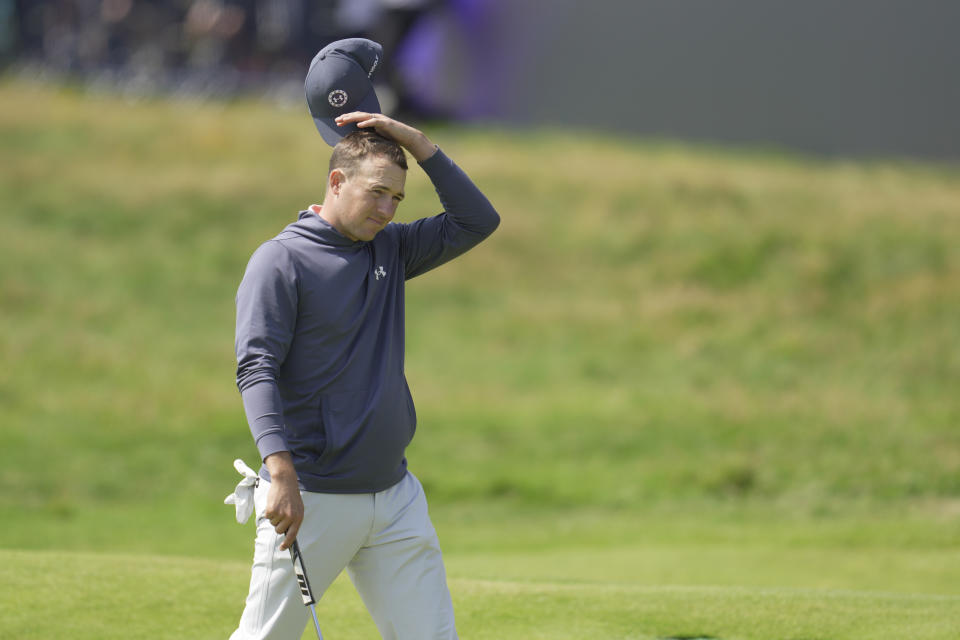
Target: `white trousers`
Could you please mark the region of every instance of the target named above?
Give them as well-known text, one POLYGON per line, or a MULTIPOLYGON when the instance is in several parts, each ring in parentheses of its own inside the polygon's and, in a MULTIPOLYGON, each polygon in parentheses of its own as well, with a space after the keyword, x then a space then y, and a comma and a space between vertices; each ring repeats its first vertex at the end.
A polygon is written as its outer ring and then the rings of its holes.
MULTIPOLYGON (((428 515, 426 500, 420 482, 409 472, 400 482, 386 490, 373 494, 330 494, 301 492, 305 508, 305 517, 297 536, 309 581, 317 599, 318 616, 323 629, 323 609, 319 602, 321 595, 345 568, 384 640, 453 640, 457 638, 452 604, 437 535, 428 515)), ((238 629, 231 636, 231 640, 300 640, 309 619, 309 610, 303 605, 289 553, 278 549, 282 538, 263 515, 270 484, 261 479, 255 493, 257 533, 249 593, 238 629)))

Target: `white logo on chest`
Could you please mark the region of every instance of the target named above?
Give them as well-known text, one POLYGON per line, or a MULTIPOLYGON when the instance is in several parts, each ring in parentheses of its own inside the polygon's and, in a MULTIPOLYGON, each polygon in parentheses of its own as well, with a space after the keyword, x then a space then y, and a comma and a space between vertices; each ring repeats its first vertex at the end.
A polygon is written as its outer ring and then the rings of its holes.
POLYGON ((374 272, 375 279, 378 280, 382 277, 386 277, 387 273, 382 265, 381 266, 377 266, 374 272))

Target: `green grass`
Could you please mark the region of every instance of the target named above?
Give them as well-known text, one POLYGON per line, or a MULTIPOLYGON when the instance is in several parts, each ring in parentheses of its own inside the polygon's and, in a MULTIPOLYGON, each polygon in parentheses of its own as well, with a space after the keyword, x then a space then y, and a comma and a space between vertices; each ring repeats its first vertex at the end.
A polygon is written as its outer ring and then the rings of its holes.
MULTIPOLYGON (((833 160, 556 133, 430 126, 427 131, 469 172, 503 214, 501 229, 474 253, 408 284, 408 374, 421 420, 408 459, 426 487, 448 562, 463 637, 732 638, 946 638, 959 627, 960 473, 960 168, 895 161, 833 160)), ((249 253, 321 196, 328 152, 305 115, 250 103, 135 102, 7 80, 0 82, 0 431, 0 621, 0 637, 224 637, 238 616, 246 583, 252 530, 232 524, 232 509, 219 504, 236 482, 232 458, 256 459, 234 382, 233 297, 249 253), (50 616, 43 581, 54 588, 70 615, 50 616), (156 599, 139 602, 133 587, 156 583, 156 599)), ((339 581, 323 605, 330 638, 371 637, 371 626, 348 584, 339 581)), ((408 178, 403 220, 436 212, 430 182, 414 167, 408 178)))
MULTIPOLYGON (((960 596, 885 591, 880 584, 870 591, 829 587, 832 581, 815 570, 848 569, 867 559, 827 553, 806 553, 793 562, 816 588, 743 586, 740 578, 755 565, 770 565, 777 552, 724 549, 706 553, 659 549, 610 549, 580 558, 589 565, 585 575, 604 578, 572 580, 555 565, 564 555, 529 553, 514 557, 494 554, 450 560, 449 575, 461 636, 473 638, 627 638, 649 640, 668 637, 704 637, 751 640, 782 638, 954 638, 960 614, 960 596), (689 567, 726 566, 725 573, 689 572, 689 567), (494 568, 513 568, 504 576, 494 568)), ((0 603, 4 626, 0 636, 25 640, 58 637, 109 639, 227 637, 236 623, 235 613, 243 598, 249 569, 244 562, 140 555, 1 551, 8 594, 0 603)), ((376 631, 347 579, 341 576, 317 606, 325 637, 351 639, 376 638, 376 631)), ((908 556, 891 557, 887 574, 891 579, 937 559, 908 556)), ((315 637, 309 626, 302 637, 315 637)))

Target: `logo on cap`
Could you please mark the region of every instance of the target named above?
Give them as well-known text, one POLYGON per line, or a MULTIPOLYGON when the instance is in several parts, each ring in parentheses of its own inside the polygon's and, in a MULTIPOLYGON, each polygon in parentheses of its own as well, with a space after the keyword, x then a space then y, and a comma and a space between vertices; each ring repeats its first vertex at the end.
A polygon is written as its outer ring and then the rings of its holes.
POLYGON ((343 90, 337 89, 332 91, 328 95, 328 101, 330 105, 336 108, 344 107, 348 100, 348 94, 343 90))

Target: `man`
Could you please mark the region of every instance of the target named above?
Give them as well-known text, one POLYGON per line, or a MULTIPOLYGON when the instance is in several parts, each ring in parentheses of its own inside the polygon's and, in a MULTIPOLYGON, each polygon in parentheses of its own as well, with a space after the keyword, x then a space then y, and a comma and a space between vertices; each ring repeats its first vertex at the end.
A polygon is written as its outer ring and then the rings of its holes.
POLYGON ((335 125, 359 129, 336 144, 331 157, 323 205, 311 205, 279 235, 260 246, 252 256, 237 293, 237 380, 252 434, 264 463, 255 495, 257 537, 250 589, 235 640, 258 638, 300 638, 307 620, 286 549, 297 539, 316 594, 322 593, 345 567, 384 639, 419 640, 456 638, 452 606, 440 550, 419 481, 408 471, 404 451, 414 434, 416 415, 404 374, 404 282, 466 252, 493 232, 500 216, 467 176, 419 130, 378 113, 353 112, 337 116, 335 125), (407 224, 390 224, 404 195, 406 168, 405 148, 432 180, 445 212, 407 224))

